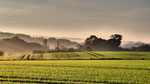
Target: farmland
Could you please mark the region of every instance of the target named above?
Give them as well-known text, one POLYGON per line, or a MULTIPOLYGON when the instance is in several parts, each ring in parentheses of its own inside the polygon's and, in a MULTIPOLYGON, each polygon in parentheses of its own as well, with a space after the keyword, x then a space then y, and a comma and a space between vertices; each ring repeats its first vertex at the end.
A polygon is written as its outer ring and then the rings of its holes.
POLYGON ((149 84, 150 82, 150 60, 149 62, 150 56, 150 52, 64 52, 60 53, 53 53, 33 54, 21 54, 8 56, 4 56, 0 57, 0 83, 9 84, 26 84, 30 83, 35 84, 39 83, 64 84, 149 84))
POLYGON ((142 60, 140 59, 145 60, 143 59, 148 60, 150 59, 150 52, 61 52, 59 53, 51 53, 35 54, 25 54, 20 55, 6 56, 0 57, 0 60, 115 60, 113 59, 118 60, 142 60))
POLYGON ((54 60, 52 61, 0 61, 0 83, 9 83, 13 84, 26 83, 49 83, 53 84, 57 83, 57 84, 61 83, 62 84, 68 83, 77 84, 91 84, 96 83, 94 84, 102 83, 123 84, 136 83, 145 84, 149 84, 150 82, 150 61, 148 60, 54 60))

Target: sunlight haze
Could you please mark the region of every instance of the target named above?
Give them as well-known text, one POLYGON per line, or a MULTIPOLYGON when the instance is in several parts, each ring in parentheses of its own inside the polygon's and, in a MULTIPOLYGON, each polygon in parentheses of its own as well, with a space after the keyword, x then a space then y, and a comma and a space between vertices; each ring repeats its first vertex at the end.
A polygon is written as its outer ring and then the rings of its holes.
POLYGON ((18 33, 22 33, 32 35, 34 36, 37 35, 53 37, 79 38, 85 39, 91 35, 97 35, 98 37, 109 38, 109 36, 116 33, 119 34, 123 35, 123 40, 126 41, 137 41, 150 42, 149 35, 150 37, 150 32, 149 34, 150 28, 150 4, 149 6, 150 0, 0 0, 0 31, 18 33))

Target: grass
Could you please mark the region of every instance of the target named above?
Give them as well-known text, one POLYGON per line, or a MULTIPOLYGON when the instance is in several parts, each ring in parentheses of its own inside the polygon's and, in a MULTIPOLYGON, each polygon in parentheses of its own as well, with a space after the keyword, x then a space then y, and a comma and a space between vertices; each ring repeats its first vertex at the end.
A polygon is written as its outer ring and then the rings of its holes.
POLYGON ((22 55, 10 56, 6 56, 0 57, 0 60, 149 60, 150 58, 150 52, 63 52, 59 53, 51 53, 35 54, 30 54, 22 55))
POLYGON ((150 56, 150 52, 64 52, 60 53, 54 53, 34 54, 19 55, 4 56, 0 57, 0 60, 6 60, 4 61, 0 61, 0 83, 9 84, 38 84, 36 83, 44 84, 42 83, 51 84, 150 84, 150 60, 149 62, 150 56), (11 61, 11 60, 15 60, 16 61, 11 61))
POLYGON ((0 61, 0 83, 5 82, 3 83, 7 83, 10 82, 11 84, 27 83, 43 83, 60 84, 58 83, 65 84, 91 84, 104 84, 102 83, 111 84, 137 84, 149 84, 150 82, 150 64, 149 66, 150 62, 149 60, 55 60, 51 61, 0 61))
POLYGON ((125 59, 130 59, 128 60, 133 59, 137 60, 144 59, 150 59, 150 52, 68 52, 64 53, 53 53, 37 54, 32 54, 31 57, 32 58, 35 60, 39 60, 37 59, 44 60, 89 60, 93 59, 93 60, 108 59, 120 59, 118 60, 125 59))
POLYGON ((20 54, 13 54, 15 55, 10 55, 0 56, 0 61, 7 60, 17 60, 21 59, 24 55, 20 54))

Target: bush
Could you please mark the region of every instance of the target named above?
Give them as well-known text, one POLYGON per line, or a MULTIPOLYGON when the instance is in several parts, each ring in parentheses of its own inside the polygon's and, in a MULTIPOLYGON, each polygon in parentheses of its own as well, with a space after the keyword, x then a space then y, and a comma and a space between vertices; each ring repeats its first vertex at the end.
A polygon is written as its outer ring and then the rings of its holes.
POLYGON ((2 51, 0 51, 0 56, 3 56, 4 54, 4 52, 2 51))
POLYGON ((46 53, 44 51, 38 50, 33 50, 33 54, 46 53))
POLYGON ((74 48, 70 48, 69 47, 68 52, 75 52, 75 49, 74 48))

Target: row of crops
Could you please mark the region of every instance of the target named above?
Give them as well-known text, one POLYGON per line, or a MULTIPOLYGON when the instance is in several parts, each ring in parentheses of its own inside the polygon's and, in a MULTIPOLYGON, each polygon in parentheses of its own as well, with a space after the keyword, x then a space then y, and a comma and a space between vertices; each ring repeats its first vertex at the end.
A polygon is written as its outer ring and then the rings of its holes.
POLYGON ((31 54, 31 55, 29 54, 22 56, 24 58, 20 60, 123 60, 121 59, 125 60, 123 59, 132 60, 130 59, 137 60, 150 59, 150 52, 68 52, 64 53, 52 53, 36 54, 31 54))
POLYGON ((54 60, 52 61, 0 61, 0 83, 11 83, 9 84, 30 83, 36 84, 38 83, 42 84, 44 83, 49 84, 47 83, 56 84, 68 84, 95 84, 103 83, 110 84, 149 84, 150 82, 150 61, 148 60, 60 60, 58 61, 54 60))
POLYGON ((63 53, 63 52, 61 53, 50 53, 34 54, 19 55, 13 56, 8 56, 0 57, 0 60, 146 60, 144 59, 149 60, 150 58, 150 52, 67 52, 63 53))

